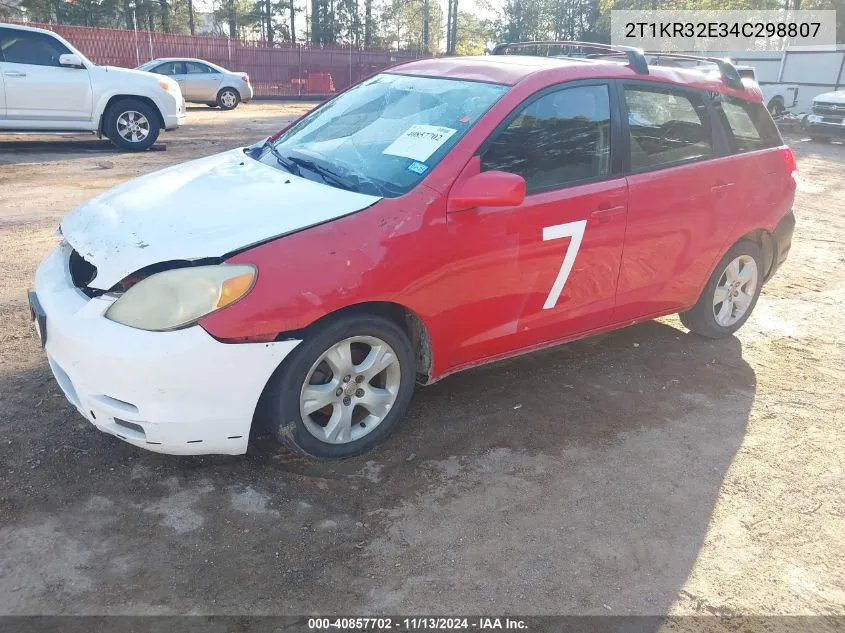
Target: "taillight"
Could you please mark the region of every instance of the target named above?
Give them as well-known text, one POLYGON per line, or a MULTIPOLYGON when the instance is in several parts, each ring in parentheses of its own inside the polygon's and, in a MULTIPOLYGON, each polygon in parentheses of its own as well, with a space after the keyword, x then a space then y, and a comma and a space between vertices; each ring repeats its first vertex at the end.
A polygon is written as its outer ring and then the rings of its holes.
POLYGON ((248 74, 244 73, 241 78, 245 83, 249 84, 250 80, 248 74))
POLYGON ((783 159, 787 169, 787 173, 791 174, 797 171, 797 165, 795 157, 793 152, 791 148, 787 146, 780 147, 780 153, 783 159))

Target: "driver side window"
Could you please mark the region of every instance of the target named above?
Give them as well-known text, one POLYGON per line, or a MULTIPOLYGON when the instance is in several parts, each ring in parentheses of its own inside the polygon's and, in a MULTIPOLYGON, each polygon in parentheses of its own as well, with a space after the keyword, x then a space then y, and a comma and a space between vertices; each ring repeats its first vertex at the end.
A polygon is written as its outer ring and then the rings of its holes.
POLYGON ((170 76, 184 74, 184 71, 182 62, 172 61, 161 64, 152 71, 158 74, 170 76))
POLYGON ((9 63, 13 63, 60 67, 59 60, 60 55, 70 53, 67 47, 57 40, 47 34, 11 29, 0 29, 0 58, 9 63))
POLYGON ((611 134, 608 87, 603 84, 568 88, 549 93, 526 105, 496 137, 482 156, 482 171, 499 170, 517 174, 523 177, 529 194, 607 177, 610 170, 610 138, 611 134))

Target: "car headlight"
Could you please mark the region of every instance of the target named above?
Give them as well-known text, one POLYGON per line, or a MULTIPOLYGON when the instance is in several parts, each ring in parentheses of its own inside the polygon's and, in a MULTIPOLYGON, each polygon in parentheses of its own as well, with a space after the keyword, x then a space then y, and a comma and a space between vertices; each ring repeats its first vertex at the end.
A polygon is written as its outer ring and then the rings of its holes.
POLYGON ((109 307, 105 314, 106 318, 121 324, 144 330, 155 331, 173 330, 192 324, 202 317, 230 305, 248 293, 253 287, 257 272, 253 266, 241 264, 221 264, 217 265, 179 268, 151 275, 132 286, 109 307))

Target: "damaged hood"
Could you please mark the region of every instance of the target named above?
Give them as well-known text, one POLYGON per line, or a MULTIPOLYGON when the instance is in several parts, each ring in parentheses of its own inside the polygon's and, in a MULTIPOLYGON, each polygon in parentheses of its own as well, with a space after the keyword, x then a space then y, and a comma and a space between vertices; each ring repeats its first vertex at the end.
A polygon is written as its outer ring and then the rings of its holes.
POLYGON ((239 249, 353 213, 370 206, 381 198, 348 191, 313 182, 256 161, 238 149, 176 166, 127 182, 94 198, 68 214, 60 225, 64 237, 79 254, 98 269, 89 286, 106 291, 131 273, 152 264, 174 260, 190 260, 222 256, 239 249))

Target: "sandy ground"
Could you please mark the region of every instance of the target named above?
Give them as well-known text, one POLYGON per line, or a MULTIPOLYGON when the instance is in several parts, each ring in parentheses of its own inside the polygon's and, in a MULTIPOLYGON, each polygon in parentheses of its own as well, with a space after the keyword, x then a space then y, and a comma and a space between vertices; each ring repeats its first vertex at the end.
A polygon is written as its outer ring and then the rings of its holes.
POLYGON ((451 377, 416 393, 409 417, 385 444, 365 456, 337 463, 314 463, 288 454, 265 439, 248 457, 177 458, 143 452, 95 430, 62 397, 30 328, 24 297, 38 262, 56 241, 50 233, 61 216, 83 200, 133 176, 247 143, 269 133, 306 106, 261 102, 229 112, 193 108, 187 126, 161 137, 169 149, 140 155, 119 154, 103 141, 0 137, 0 614, 224 614, 395 613, 650 614, 845 614, 845 422, 843 390, 845 386, 845 191, 842 178, 845 147, 792 139, 801 173, 795 242, 790 260, 765 290, 754 314, 737 337, 713 343, 686 333, 672 317, 451 377))

